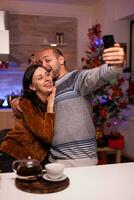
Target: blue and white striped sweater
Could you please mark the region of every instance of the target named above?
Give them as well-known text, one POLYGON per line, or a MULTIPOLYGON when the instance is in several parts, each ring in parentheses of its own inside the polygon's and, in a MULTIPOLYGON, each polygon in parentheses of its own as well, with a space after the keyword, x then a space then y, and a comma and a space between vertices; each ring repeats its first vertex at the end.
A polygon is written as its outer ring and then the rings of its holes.
POLYGON ((62 144, 56 145, 53 147, 52 147, 50 151, 53 158, 54 159, 78 159, 87 158, 91 158, 95 156, 96 156, 96 139, 94 138, 90 139, 77 141, 74 141, 62 144))
POLYGON ((56 85, 57 91, 56 89, 55 110, 56 114, 55 125, 54 137, 51 149, 50 150, 50 160, 74 160, 85 159, 91 159, 97 156, 96 138, 95 140, 96 133, 94 125, 92 119, 92 109, 90 103, 89 97, 92 91, 99 86, 116 77, 120 70, 110 67, 106 66, 108 65, 104 65, 99 68, 94 69, 90 70, 86 70, 80 71, 76 70, 67 74, 63 77, 56 81, 56 85))
POLYGON ((74 71, 72 72, 67 74, 67 75, 71 75, 66 79, 65 78, 64 83, 60 84, 58 84, 56 88, 57 88, 56 91, 56 96, 55 103, 56 103, 63 100, 75 97, 80 96, 80 92, 79 92, 76 84, 75 84, 77 80, 78 76, 80 73, 80 71, 74 71))

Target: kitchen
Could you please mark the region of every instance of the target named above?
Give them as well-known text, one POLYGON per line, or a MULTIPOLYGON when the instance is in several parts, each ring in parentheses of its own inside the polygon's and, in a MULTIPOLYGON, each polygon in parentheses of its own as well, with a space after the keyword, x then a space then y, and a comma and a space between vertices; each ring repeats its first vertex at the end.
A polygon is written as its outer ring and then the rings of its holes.
MULTIPOLYGON (((70 45, 73 44, 73 50, 71 51, 73 60, 69 64, 71 70, 77 66, 80 67, 81 65, 81 59, 84 53, 87 48, 87 31, 89 27, 96 22, 96 18, 102 25, 104 34, 108 34, 111 33, 115 35, 117 41, 127 43, 127 65, 129 65, 129 30, 130 20, 134 12, 133 8, 134 8, 132 1, 123 1, 119 0, 110 2, 111 1, 99 1, 93 5, 88 6, 84 5, 79 6, 75 5, 67 5, 51 3, 43 3, 43 2, 19 0, 11 1, 6 0, 1 2, 0 3, 1 10, 6 10, 8 14, 12 17, 25 15, 23 16, 43 16, 48 17, 67 18, 72 18, 73 22, 74 32, 70 34, 72 38, 68 40, 69 36, 64 40, 65 44, 60 46, 66 53, 67 61, 70 55, 68 52, 72 49, 70 45)), ((21 84, 24 67, 26 63, 22 63, 18 60, 18 56, 14 58, 17 54, 17 50, 19 45, 17 39, 16 35, 9 31, 5 30, 6 28, 3 22, 1 23, 1 29, 5 31, 4 38, 0 37, 1 45, 2 48, 1 59, 7 61, 7 57, 6 57, 9 53, 9 49, 14 49, 13 57, 11 57, 12 61, 14 60, 16 62, 9 62, 10 66, 0 69, 0 77, 1 81, 0 86, 1 90, 0 94, 0 98, 5 98, 4 106, 9 106, 7 100, 7 96, 19 96, 21 93, 21 84), (15 37, 9 40, 9 33, 15 37), (2 47, 3 44, 6 47, 2 47)), ((40 41, 41 47, 44 40, 46 43, 53 42, 57 31, 64 32, 64 36, 66 36, 66 31, 57 29, 59 30, 55 30, 51 38, 47 37, 41 38, 43 39, 40 41)), ((28 59, 31 53, 30 51, 26 59, 28 59)), ((21 53, 26 47, 24 44, 21 53)), ((0 128, 7 128, 7 125, 5 125, 0 128)), ((62 25, 62 28, 66 29, 66 27, 62 25)), ((6 121, 10 121, 6 116, 6 121)), ((18 27, 16 25, 15 29, 16 31, 18 27)), ((4 123, 1 120, 0 125, 4 123)), ((21 40, 28 42, 25 37, 25 40, 21 40)), ((22 54, 18 52, 19 56, 22 54)), ((47 17, 47 23, 49 20, 47 17)), ((21 56, 21 62, 23 59, 21 56)), ((3 116, 0 117, 3 119, 3 116)), ((15 22, 13 19, 13 23, 15 22)), ((70 29, 72 30, 72 26, 70 29)), ((12 55, 11 51, 10 55, 12 55)))

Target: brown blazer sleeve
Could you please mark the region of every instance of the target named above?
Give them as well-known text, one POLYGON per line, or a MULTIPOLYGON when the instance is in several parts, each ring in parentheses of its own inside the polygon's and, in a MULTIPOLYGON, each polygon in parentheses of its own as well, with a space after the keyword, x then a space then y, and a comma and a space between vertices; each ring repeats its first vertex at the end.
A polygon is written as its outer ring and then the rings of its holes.
POLYGON ((54 130, 55 113, 45 113, 45 117, 43 118, 35 111, 30 100, 29 100, 22 98, 20 101, 20 108, 22 109, 23 115, 24 120, 28 129, 37 137, 43 142, 47 143, 51 143, 53 138, 54 130))

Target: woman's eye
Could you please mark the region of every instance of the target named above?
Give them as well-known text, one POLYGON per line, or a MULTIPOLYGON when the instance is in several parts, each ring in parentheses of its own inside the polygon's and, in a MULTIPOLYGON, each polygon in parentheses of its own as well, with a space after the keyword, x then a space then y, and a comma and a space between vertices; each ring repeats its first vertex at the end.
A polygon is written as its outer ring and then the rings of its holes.
POLYGON ((48 72, 47 72, 43 75, 48 76, 51 74, 48 72))
POLYGON ((43 78, 41 77, 36 78, 39 80, 40 80, 43 78))

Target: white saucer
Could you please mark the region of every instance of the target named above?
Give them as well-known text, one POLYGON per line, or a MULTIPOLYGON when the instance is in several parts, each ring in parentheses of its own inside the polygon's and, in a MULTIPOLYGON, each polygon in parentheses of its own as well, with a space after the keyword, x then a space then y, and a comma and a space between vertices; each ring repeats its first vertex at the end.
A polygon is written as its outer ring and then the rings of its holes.
POLYGON ((50 181, 55 182, 59 182, 65 180, 67 177, 64 173, 63 176, 59 178, 55 179, 48 177, 46 173, 43 175, 43 177, 44 179, 50 181))

